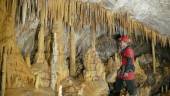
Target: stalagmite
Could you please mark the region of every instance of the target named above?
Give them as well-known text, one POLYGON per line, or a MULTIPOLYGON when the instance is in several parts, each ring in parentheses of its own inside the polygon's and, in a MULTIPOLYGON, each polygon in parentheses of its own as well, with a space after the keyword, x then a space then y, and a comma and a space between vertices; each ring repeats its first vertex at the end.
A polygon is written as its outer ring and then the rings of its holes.
POLYGON ((4 47, 6 49, 5 53, 2 53, 1 56, 5 56, 3 55, 6 54, 6 68, 7 66, 6 73, 6 81, 5 79, 6 84, 6 88, 14 88, 23 87, 32 86, 34 81, 34 78, 32 73, 31 72, 31 71, 26 64, 23 58, 17 45, 15 35, 16 37, 15 27, 16 9, 17 4, 16 0, 13 0, 13 2, 11 2, 8 0, 2 0, 4 1, 0 1, 0 10, 1 8, 0 13, 4 14, 2 15, 3 17, 0 16, 0 27, 2 23, 3 26, 5 27, 1 28, 0 29, 0 34, 1 47, 0 45, 1 52, 4 47))
POLYGON ((2 76, 1 89, 1 96, 5 96, 6 84, 6 72, 7 64, 6 66, 7 57, 7 53, 5 48, 3 48, 3 54, 2 58, 3 56, 2 69, 2 76))
POLYGON ((76 62, 76 43, 75 38, 76 40, 75 35, 75 33, 72 27, 70 33, 69 31, 70 35, 70 75, 74 77, 75 75, 76 77, 76 72, 77 66, 75 60, 76 62))
POLYGON ((146 83, 147 77, 147 76, 145 72, 140 65, 140 62, 138 57, 135 62, 135 70, 136 78, 135 76, 136 80, 136 83, 140 84, 141 87, 144 83, 145 81, 146 83))
POLYGON ((169 84, 165 85, 165 92, 168 92, 168 89, 169 85, 167 85, 169 84))
POLYGON ((40 81, 40 77, 39 72, 38 75, 37 73, 35 77, 36 79, 35 84, 35 88, 38 89, 39 89, 41 80, 40 81))
MULTIPOLYGON (((50 85, 53 90, 55 89, 55 87, 57 80, 57 61, 58 55, 58 51, 57 47, 58 49, 57 40, 57 33, 54 31, 53 32, 53 40, 52 49, 53 47, 52 51, 53 49, 52 54, 51 67, 51 81, 50 85)), ((53 30, 56 30, 55 29, 55 24, 53 24, 53 30)))
POLYGON ((55 84, 57 91, 59 88, 60 83, 61 85, 61 81, 65 79, 69 76, 68 67, 66 64, 65 60, 64 51, 64 43, 63 45, 64 40, 63 35, 64 37, 64 27, 62 21, 60 20, 56 21, 58 20, 54 19, 54 24, 56 25, 52 28, 54 28, 53 31, 56 32, 57 50, 56 52, 58 52, 57 59, 57 64, 56 68, 57 72, 57 77, 56 86, 55 84))
POLYGON ((84 59, 85 69, 86 67, 85 74, 85 80, 88 81, 93 81, 101 79, 101 80, 105 80, 105 69, 104 65, 100 59, 96 52, 96 50, 97 49, 92 48, 88 49, 87 53, 85 55, 84 59))
POLYGON ((26 64, 27 64, 29 68, 31 68, 31 64, 30 57, 30 53, 27 53, 25 57, 26 64))
POLYGON ((62 85, 59 86, 58 96, 63 96, 62 89, 62 85))
POLYGON ((44 51, 45 49, 44 40, 45 36, 44 38, 45 32, 45 5, 46 7, 45 2, 45 0, 42 0, 42 3, 39 5, 42 7, 40 11, 40 29, 38 35, 38 47, 37 52, 35 56, 34 63, 32 66, 32 69, 35 76, 39 75, 38 76, 38 77, 36 81, 36 82, 40 82, 37 84, 41 84, 38 86, 47 87, 49 86, 49 67, 46 60, 44 51), (47 81, 48 79, 48 83, 47 81))
MULTIPOLYGON (((34 58, 36 58, 35 62, 38 63, 43 63, 44 61, 42 60, 45 60, 44 49, 45 45, 44 47, 44 25, 45 21, 44 23, 45 15, 45 8, 42 8, 41 12, 40 21, 40 30, 38 34, 38 51, 37 49, 36 57, 34 58)), ((45 7, 44 3, 43 4, 45 7)))
POLYGON ((107 96, 108 92, 108 86, 106 82, 105 73, 105 69, 104 65, 101 61, 94 48, 89 48, 89 49, 85 55, 84 59, 85 73, 85 87, 83 92, 83 96, 107 96))
MULTIPOLYGON (((113 58, 111 56, 110 59, 109 58, 108 63, 106 67, 107 71, 106 69, 107 75, 106 79, 108 83, 112 83, 116 81, 117 72, 118 68, 116 67, 118 67, 116 63, 119 63, 117 62, 113 62, 113 58)), ((115 61, 116 61, 116 60, 115 59, 115 61)))

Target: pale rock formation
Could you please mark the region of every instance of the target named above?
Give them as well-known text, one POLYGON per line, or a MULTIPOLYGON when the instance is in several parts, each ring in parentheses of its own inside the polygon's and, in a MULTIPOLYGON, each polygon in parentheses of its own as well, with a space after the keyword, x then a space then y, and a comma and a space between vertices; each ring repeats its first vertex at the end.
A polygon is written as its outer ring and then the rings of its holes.
POLYGON ((64 35, 64 30, 63 23, 59 20, 58 22, 55 18, 53 28, 53 33, 57 35, 54 35, 56 40, 54 40, 55 46, 56 48, 52 51, 57 53, 52 53, 55 54, 52 58, 56 59, 55 62, 54 62, 50 65, 54 66, 54 69, 53 67, 51 71, 52 75, 54 73, 55 76, 56 73, 56 77, 54 76, 54 78, 51 78, 55 80, 55 78, 56 78, 56 82, 55 87, 56 85, 56 90, 59 91, 59 85, 61 85, 61 82, 69 76, 69 73, 68 66, 67 66, 65 61, 66 61, 64 54, 64 37, 63 39, 64 35))
POLYGON ((94 81, 89 82, 91 81, 89 81, 85 82, 84 85, 84 89, 82 93, 84 94, 81 96, 108 96, 108 94, 109 90, 108 92, 109 89, 106 82, 102 80, 98 80, 94 81))
POLYGON ((112 57, 109 58, 108 63, 106 67, 107 71, 106 69, 107 73, 106 78, 107 78, 107 82, 110 83, 114 83, 116 81, 117 73, 117 72, 120 67, 121 63, 117 53, 115 53, 114 58, 112 57))
MULTIPOLYGON (((32 68, 33 72, 37 79, 36 80, 36 86, 38 89, 38 86, 45 87, 49 87, 50 80, 49 82, 50 76, 49 67, 47 62, 45 58, 45 54, 44 52, 45 48, 44 43, 44 39, 45 29, 44 29, 45 27, 44 22, 45 24, 44 20, 45 18, 44 16, 45 12, 44 14, 45 9, 43 8, 42 7, 40 24, 40 29, 38 33, 38 49, 35 56, 34 63, 32 66, 32 68)), ((43 4, 45 4, 44 2, 43 4)))
POLYGON ((144 86, 140 88, 139 87, 138 92, 139 96, 150 96, 151 92, 151 86, 144 86))
POLYGON ((87 81, 91 81, 100 79, 105 80, 105 69, 104 65, 101 61, 96 52, 94 49, 89 49, 85 55, 84 59, 85 73, 85 80, 87 81))
POLYGON ((85 71, 85 78, 84 87, 85 85, 83 92, 83 96, 107 96, 109 88, 108 90, 108 84, 107 86, 105 75, 106 75, 105 71, 105 67, 103 63, 101 61, 96 52, 94 48, 90 48, 85 55, 84 59, 85 71))
POLYGON ((40 83, 39 85, 42 87, 49 87, 49 83, 50 83, 49 81, 50 77, 49 68, 48 64, 45 58, 44 50, 44 35, 43 26, 41 26, 38 39, 38 51, 37 51, 34 63, 32 66, 32 70, 35 76, 41 79, 36 79, 41 81, 35 81, 40 83), (39 43, 43 43, 43 44, 39 44, 39 43))
POLYGON ((76 76, 77 72, 75 71, 77 71, 76 58, 76 40, 75 33, 72 27, 70 34, 69 33, 70 37, 70 75, 72 76, 76 76))
POLYGON ((7 67, 5 68, 7 69, 2 69, 3 71, 3 75, 5 72, 6 76, 6 80, 3 78, 6 81, 2 82, 4 83, 4 88, 13 88, 24 87, 33 86, 34 80, 33 73, 32 75, 31 71, 26 64, 26 63, 23 58, 21 54, 20 50, 17 45, 16 43, 15 34, 16 34, 14 30, 15 26, 16 5, 16 2, 14 2, 12 3, 7 0, 2 0, 4 1, 0 1, 0 13, 2 14, 0 17, 0 26, 4 25, 3 26, 5 27, 0 28, 0 61, 2 65, 3 66, 7 67), (6 4, 12 5, 7 7, 6 4), (5 63, 5 65, 4 64, 5 63))
POLYGON ((147 75, 146 75, 144 70, 140 67, 138 59, 137 59, 135 63, 135 74, 136 78, 135 76, 136 80, 137 83, 142 85, 143 84, 144 84, 147 78, 147 75))

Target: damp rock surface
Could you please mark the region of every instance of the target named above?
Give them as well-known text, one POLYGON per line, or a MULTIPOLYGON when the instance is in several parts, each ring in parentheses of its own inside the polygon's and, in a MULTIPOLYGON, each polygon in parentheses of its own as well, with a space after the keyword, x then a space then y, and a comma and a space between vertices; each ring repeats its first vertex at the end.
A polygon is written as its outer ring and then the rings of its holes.
MULTIPOLYGON (((131 39, 130 45, 134 48, 136 61, 135 63, 136 71, 135 69, 137 88, 138 86, 139 96, 149 96, 155 94, 157 95, 162 94, 168 96, 169 90, 170 56, 169 46, 170 42, 169 31, 169 12, 169 0, 91 0, 11 0, 0 0, 0 69, 1 73, 0 78, 1 86, 0 90, 8 96, 51 96, 55 95, 64 96, 103 96, 112 95, 110 91, 114 91, 114 84, 116 79, 117 71, 120 67, 121 63, 120 53, 118 52, 119 48, 117 35, 127 34, 131 39)), ((121 94, 127 94, 127 90, 123 90, 121 94)))
POLYGON ((55 96, 55 95, 54 91, 53 91, 48 88, 41 89, 27 88, 19 88, 15 89, 7 89, 5 96, 55 96))

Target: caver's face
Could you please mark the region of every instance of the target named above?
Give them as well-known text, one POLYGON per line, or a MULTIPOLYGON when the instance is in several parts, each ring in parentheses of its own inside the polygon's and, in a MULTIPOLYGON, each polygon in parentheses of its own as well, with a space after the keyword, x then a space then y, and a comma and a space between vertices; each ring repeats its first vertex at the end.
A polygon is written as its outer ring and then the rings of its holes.
POLYGON ((119 44, 120 48, 122 49, 126 48, 128 44, 126 43, 128 42, 120 41, 119 44))

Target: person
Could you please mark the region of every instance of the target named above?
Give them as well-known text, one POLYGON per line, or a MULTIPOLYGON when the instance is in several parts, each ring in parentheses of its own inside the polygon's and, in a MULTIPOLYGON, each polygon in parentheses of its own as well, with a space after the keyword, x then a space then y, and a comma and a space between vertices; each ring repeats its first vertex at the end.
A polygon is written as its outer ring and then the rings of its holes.
POLYGON ((135 62, 134 57, 134 52, 132 48, 131 49, 129 42, 130 44, 130 40, 131 41, 127 35, 123 35, 117 40, 119 40, 119 44, 120 48, 119 47, 121 58, 121 65, 119 70, 118 71, 116 80, 115 85, 115 96, 119 96, 122 89, 125 88, 126 88, 130 96, 136 96, 137 92, 136 93, 135 77, 134 70, 135 72, 134 60, 135 62))

